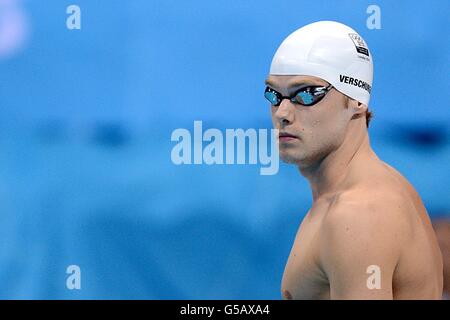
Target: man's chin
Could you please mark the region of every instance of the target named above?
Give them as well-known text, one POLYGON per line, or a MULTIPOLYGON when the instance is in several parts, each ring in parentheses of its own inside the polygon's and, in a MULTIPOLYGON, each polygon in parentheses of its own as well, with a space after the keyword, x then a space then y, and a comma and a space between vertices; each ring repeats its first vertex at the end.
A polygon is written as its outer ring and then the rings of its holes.
POLYGON ((288 152, 284 152, 280 151, 279 155, 281 160, 286 163, 289 164, 298 164, 302 162, 302 159, 298 156, 293 155, 288 152))

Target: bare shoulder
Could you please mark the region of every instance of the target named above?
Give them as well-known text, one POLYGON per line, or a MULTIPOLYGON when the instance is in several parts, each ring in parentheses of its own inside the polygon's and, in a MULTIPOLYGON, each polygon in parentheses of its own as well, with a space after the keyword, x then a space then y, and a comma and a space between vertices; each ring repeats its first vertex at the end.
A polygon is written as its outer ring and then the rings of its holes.
POLYGON ((411 215, 411 210, 414 210, 409 197, 402 189, 394 185, 385 184, 377 188, 373 188, 369 185, 363 185, 352 190, 346 191, 336 195, 330 207, 324 220, 324 227, 334 227, 342 225, 365 228, 376 228, 379 232, 388 231, 392 231, 398 228, 403 229, 408 226, 408 221, 411 215))
MULTIPOLYGON (((429 250, 434 247, 432 236, 427 227, 427 215, 411 185, 398 173, 391 170, 376 167, 370 172, 360 182, 330 197, 331 201, 322 219, 320 238, 319 265, 329 279, 331 296, 335 298, 370 297, 393 298, 393 284, 395 284, 397 297, 402 295, 400 288, 409 288, 407 286, 424 287, 431 276, 440 274, 438 250, 429 250), (368 272, 374 267, 381 272, 381 291, 367 290, 366 281, 368 272), (436 261, 430 267, 431 261, 436 261), (420 280, 416 275, 421 274, 420 280)), ((433 279, 435 286, 439 292, 439 279, 433 279)))
POLYGON ((359 259, 363 257, 382 257, 394 265, 400 255, 403 246, 407 244, 412 234, 411 211, 411 205, 406 196, 397 186, 385 184, 382 188, 372 188, 368 185, 364 185, 349 191, 344 192, 336 196, 329 208, 322 225, 323 236, 322 241, 324 252, 327 257, 338 255, 340 260, 345 254, 350 259, 359 259))
POLYGON ((373 190, 369 193, 362 188, 337 195, 328 210, 322 222, 319 259, 320 266, 329 279, 331 296, 335 298, 352 298, 359 297, 391 299, 393 295, 392 282, 395 269, 400 260, 403 248, 407 245, 409 236, 407 206, 402 196, 395 193, 373 190), (370 291, 366 285, 367 272, 375 268, 382 271, 381 286, 382 290, 370 291))

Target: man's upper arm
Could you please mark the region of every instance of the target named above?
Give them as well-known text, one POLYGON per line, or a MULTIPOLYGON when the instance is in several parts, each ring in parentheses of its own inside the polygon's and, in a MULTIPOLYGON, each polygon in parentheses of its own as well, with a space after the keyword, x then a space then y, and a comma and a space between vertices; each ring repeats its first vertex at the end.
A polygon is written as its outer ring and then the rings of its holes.
POLYGON ((320 261, 330 283, 330 299, 393 299, 392 277, 399 257, 401 245, 405 239, 401 231, 404 221, 401 213, 391 211, 398 209, 398 205, 388 202, 381 204, 375 203, 368 203, 342 202, 331 209, 324 222, 324 230, 320 261))

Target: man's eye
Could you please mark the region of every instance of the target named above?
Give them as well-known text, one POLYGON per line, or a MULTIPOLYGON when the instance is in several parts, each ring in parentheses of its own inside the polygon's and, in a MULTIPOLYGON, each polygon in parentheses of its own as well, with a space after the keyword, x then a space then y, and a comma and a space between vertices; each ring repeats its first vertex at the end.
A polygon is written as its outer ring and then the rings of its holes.
POLYGON ((301 92, 298 94, 304 104, 309 104, 313 102, 313 96, 308 92, 301 92))

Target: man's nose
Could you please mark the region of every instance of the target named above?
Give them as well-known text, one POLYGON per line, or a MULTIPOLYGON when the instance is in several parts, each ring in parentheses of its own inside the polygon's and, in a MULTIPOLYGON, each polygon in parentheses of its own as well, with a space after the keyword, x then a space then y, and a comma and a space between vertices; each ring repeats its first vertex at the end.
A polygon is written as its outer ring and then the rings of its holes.
POLYGON ((294 114, 295 108, 291 101, 287 99, 283 99, 279 106, 277 108, 275 115, 276 120, 282 125, 286 125, 292 123, 294 120, 294 114))

